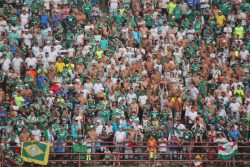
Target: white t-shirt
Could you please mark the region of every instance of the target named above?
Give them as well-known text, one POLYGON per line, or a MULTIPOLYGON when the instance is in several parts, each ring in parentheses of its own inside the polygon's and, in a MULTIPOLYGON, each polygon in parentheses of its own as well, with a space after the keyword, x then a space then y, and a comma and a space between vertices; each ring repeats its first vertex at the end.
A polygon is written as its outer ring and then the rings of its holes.
POLYGON ((22 58, 20 57, 14 57, 12 60, 12 64, 14 69, 19 70, 20 68, 21 63, 23 63, 24 62, 22 58))
POLYGON ((232 112, 238 112, 240 108, 240 103, 238 102, 234 102, 236 103, 230 103, 229 108, 230 108, 232 112))
POLYGON ((249 51, 245 49, 245 50, 240 51, 240 56, 241 60, 247 60, 247 58, 249 55, 249 51))
POLYGON ((110 0, 110 9, 117 9, 118 5, 118 0, 110 0))
POLYGON ((126 133, 124 131, 120 132, 122 131, 117 131, 115 134, 115 142, 121 143, 122 142, 126 139, 126 133))
POLYGON ((194 123, 192 122, 196 119, 197 115, 197 112, 196 111, 194 112, 190 112, 188 116, 190 118, 189 123, 194 123))
POLYGON ((28 17, 29 19, 29 14, 26 13, 25 15, 23 14, 20 15, 21 21, 21 25, 24 26, 28 24, 29 20, 28 17))
POLYGON ((50 52, 48 57, 48 61, 53 63, 56 62, 56 57, 57 59, 58 54, 57 50, 54 50, 50 52))
POLYGON ((106 125, 105 128, 106 130, 104 131, 108 134, 113 132, 113 128, 112 125, 108 126, 110 125, 106 125))
POLYGON ((32 135, 34 135, 34 139, 37 141, 40 141, 42 134, 41 136, 41 132, 38 128, 37 130, 32 130, 32 135))
POLYGON ((51 46, 46 45, 45 47, 44 45, 43 52, 45 52, 46 54, 46 52, 50 53, 51 51, 51 46))
POLYGON ((11 62, 9 58, 4 59, 6 60, 1 59, 0 62, 1 65, 2 63, 2 70, 7 71, 9 70, 11 62))
POLYGON ((231 36, 232 31, 232 27, 225 27, 223 30, 224 33, 226 33, 226 37, 229 38, 231 38, 232 34, 231 36))
POLYGON ((27 58, 26 58, 25 62, 28 68, 31 66, 34 68, 36 68, 37 64, 38 63, 36 58, 34 57, 31 58, 29 57, 27 58))
POLYGON ((185 117, 189 116, 189 113, 192 112, 192 106, 185 106, 185 117))
POLYGON ((162 152, 166 152, 167 150, 167 139, 165 138, 162 139, 161 137, 158 141, 159 145, 159 151, 162 152))
POLYGON ((222 91, 227 92, 227 87, 228 89, 229 85, 228 83, 223 84, 223 82, 220 86, 222 90, 222 91))
POLYGON ((103 125, 99 125, 97 126, 96 127, 96 134, 99 136, 101 134, 103 127, 103 125))
POLYGON ((162 8, 166 9, 168 5, 169 1, 170 0, 162 0, 162 8))
POLYGON ((88 90, 88 93, 92 90, 94 86, 93 83, 89 82, 91 83, 85 83, 84 85, 84 89, 88 90))
POLYGON ((190 29, 188 30, 187 31, 187 37, 189 41, 190 41, 194 40, 194 36, 195 30, 194 29, 190 29))
POLYGON ((148 101, 148 96, 144 95, 140 96, 139 96, 138 100, 140 103, 140 105, 142 105, 146 104, 147 99, 148 101))
POLYGON ((130 104, 131 104, 133 99, 137 99, 137 97, 135 93, 129 93, 127 96, 127 103, 130 104))
POLYGON ((174 124, 174 126, 177 130, 174 131, 176 136, 181 137, 183 137, 183 133, 185 129, 185 125, 183 124, 178 124, 180 125, 174 124))
POLYGON ((208 7, 208 0, 200 0, 201 5, 200 8, 203 9, 208 7))
POLYGON ((32 34, 22 34, 23 41, 27 46, 31 47, 31 39, 33 38, 32 34))
POLYGON ((100 93, 104 90, 103 85, 102 83, 95 83, 93 88, 95 93, 95 94, 99 94, 100 93))

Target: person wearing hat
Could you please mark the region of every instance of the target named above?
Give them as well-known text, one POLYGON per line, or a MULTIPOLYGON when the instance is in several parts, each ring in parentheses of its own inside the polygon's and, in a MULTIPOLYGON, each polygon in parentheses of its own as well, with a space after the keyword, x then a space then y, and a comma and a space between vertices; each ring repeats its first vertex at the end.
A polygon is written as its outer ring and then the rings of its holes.
POLYGON ((25 29, 23 30, 24 32, 21 37, 25 45, 28 46, 29 50, 31 47, 32 41, 31 41, 33 38, 32 34, 30 33, 28 29, 25 29))
POLYGON ((227 136, 232 138, 234 142, 235 140, 237 142, 239 138, 240 134, 240 132, 239 131, 235 129, 235 125, 230 125, 230 129, 228 131, 227 136))

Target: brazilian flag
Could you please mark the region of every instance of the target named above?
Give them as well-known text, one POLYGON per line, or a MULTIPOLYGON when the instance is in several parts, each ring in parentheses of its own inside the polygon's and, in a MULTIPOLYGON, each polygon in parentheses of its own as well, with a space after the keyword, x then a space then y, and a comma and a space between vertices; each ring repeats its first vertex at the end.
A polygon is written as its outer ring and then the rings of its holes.
POLYGON ((33 163, 41 165, 47 165, 48 163, 50 148, 50 143, 46 142, 24 142, 23 144, 22 142, 21 152, 21 156, 24 161, 27 162, 33 163))

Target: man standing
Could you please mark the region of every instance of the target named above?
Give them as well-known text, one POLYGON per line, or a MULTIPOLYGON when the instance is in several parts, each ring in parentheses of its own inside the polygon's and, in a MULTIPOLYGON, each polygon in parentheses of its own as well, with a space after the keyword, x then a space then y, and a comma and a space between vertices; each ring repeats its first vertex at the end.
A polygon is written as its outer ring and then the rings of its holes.
POLYGON ((148 144, 149 150, 150 160, 150 162, 153 166, 153 161, 155 160, 156 146, 157 145, 156 141, 153 136, 150 136, 150 137, 147 144, 148 144))

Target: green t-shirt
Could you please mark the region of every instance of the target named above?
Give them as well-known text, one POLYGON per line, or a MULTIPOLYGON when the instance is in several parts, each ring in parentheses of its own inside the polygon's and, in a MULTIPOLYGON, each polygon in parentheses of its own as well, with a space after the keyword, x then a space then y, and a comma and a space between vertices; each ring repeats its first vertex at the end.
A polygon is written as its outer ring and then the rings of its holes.
POLYGON ((84 9, 84 14, 89 15, 91 13, 92 7, 91 3, 87 3, 89 4, 85 3, 83 7, 84 9))
POLYGON ((57 134, 58 137, 63 141, 65 141, 67 136, 68 136, 68 131, 66 130, 59 130, 57 134))
POLYGON ((40 6, 36 4, 32 4, 30 8, 33 13, 35 10, 39 10, 40 8, 40 6))
POLYGON ((215 116, 214 120, 215 124, 217 124, 221 121, 219 120, 223 120, 223 117, 221 116, 215 116))
POLYGON ((19 19, 20 18, 16 15, 14 15, 10 17, 11 23, 12 24, 16 24, 16 23, 19 19))
POLYGON ((22 124, 20 125, 16 125, 17 133, 19 136, 21 134, 23 129, 23 128, 26 126, 22 124))
POLYGON ((194 73, 198 73, 200 69, 200 65, 198 64, 192 64, 191 66, 192 70, 194 73))
POLYGON ((174 7, 173 14, 175 17, 175 19, 181 19, 182 17, 182 9, 180 7, 176 7, 175 9, 174 7))
POLYGON ((201 32, 202 26, 201 22, 196 22, 194 26, 196 32, 201 32))
POLYGON ((65 36, 67 46, 68 45, 73 45, 74 34, 72 33, 66 33, 65 36))
POLYGON ((241 7, 241 10, 248 12, 249 12, 250 4, 248 3, 250 2, 241 4, 240 9, 241 7))
POLYGON ((9 18, 11 13, 11 8, 7 7, 4 7, 4 16, 7 18, 9 18))
POLYGON ((71 26, 76 26, 76 22, 77 22, 76 18, 73 16, 68 16, 65 18, 68 25, 69 24, 71 26))
POLYGON ((57 131, 62 127, 58 124, 54 124, 53 123, 52 128, 54 131, 57 131))
POLYGON ((190 131, 186 132, 188 131, 184 131, 183 134, 183 139, 186 141, 191 141, 192 139, 192 132, 190 131))
POLYGON ((223 15, 227 16, 231 7, 231 5, 227 3, 223 3, 221 6, 221 10, 223 14, 223 15))
POLYGON ((154 21, 152 17, 148 15, 145 16, 146 25, 149 26, 153 26, 154 25, 154 21))
POLYGON ((122 26, 123 20, 124 20, 124 16, 119 14, 120 15, 113 16, 115 17, 115 21, 118 26, 122 26))

